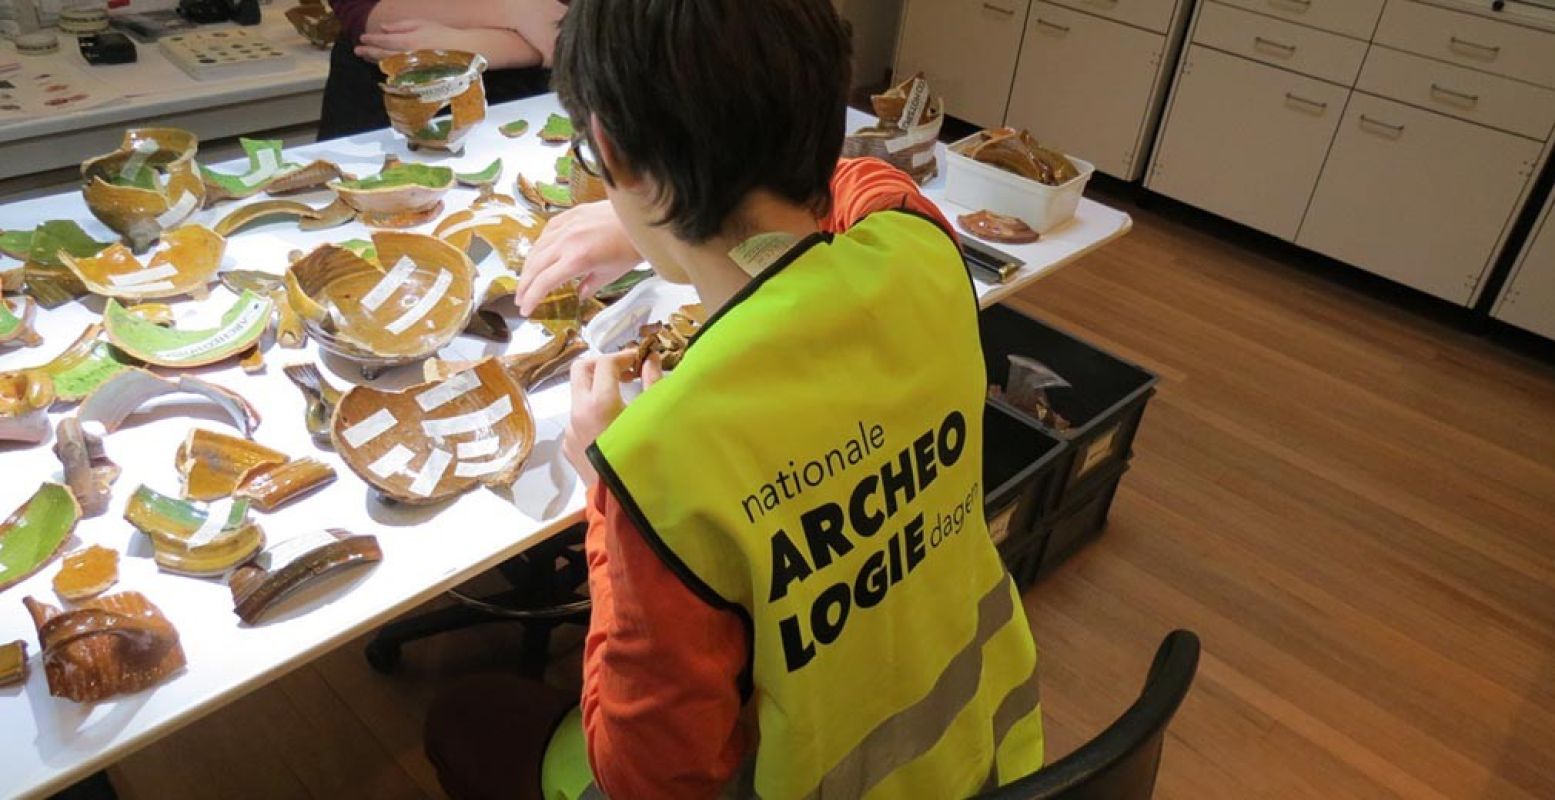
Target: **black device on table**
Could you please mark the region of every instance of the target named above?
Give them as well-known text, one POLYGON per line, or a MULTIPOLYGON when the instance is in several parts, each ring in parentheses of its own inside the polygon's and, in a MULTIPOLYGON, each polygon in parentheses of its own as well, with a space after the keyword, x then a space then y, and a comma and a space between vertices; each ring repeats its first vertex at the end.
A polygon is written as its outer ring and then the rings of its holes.
POLYGON ((233 21, 240 25, 258 25, 261 17, 258 0, 180 0, 177 9, 179 15, 192 22, 201 24, 228 21, 233 21))
POLYGON ((91 65, 104 65, 133 63, 137 61, 137 50, 133 41, 122 33, 109 32, 79 36, 78 43, 83 58, 91 65))

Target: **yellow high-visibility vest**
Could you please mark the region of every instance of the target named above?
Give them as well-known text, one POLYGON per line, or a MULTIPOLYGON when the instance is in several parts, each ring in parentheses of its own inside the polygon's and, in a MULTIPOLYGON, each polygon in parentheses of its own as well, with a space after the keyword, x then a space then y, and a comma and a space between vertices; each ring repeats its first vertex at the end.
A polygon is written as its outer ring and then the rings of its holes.
POLYGON ((702 328, 674 373, 635 400, 590 449, 591 461, 664 561, 706 602, 737 613, 747 622, 753 648, 750 674, 741 678, 760 725, 752 789, 762 798, 957 797, 997 786, 1037 770, 1043 757, 1036 650, 1018 594, 989 538, 983 513, 982 426, 986 379, 978 332, 976 297, 958 250, 942 229, 921 216, 895 211, 875 213, 843 235, 812 235, 767 269, 702 328))

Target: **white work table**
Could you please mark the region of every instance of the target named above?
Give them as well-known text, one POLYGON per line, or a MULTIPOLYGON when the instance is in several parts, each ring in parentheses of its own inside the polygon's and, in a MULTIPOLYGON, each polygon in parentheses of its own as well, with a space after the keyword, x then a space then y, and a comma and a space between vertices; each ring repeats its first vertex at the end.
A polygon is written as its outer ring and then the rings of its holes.
MULTIPOLYGON (((24 685, 0 689, 0 797, 46 795, 114 762, 561 530, 579 519, 584 495, 556 447, 567 413, 568 387, 556 380, 529 396, 538 427, 538 445, 511 492, 476 489, 452 501, 428 507, 386 506, 332 452, 316 449, 303 426, 304 398, 283 376, 282 365, 319 360, 313 341, 300 351, 277 348, 267 340, 266 371, 250 376, 229 362, 196 371, 200 376, 245 395, 264 416, 254 440, 295 457, 314 456, 334 466, 340 478, 323 490, 270 514, 253 513, 272 543, 327 526, 377 536, 385 556, 380 564, 342 572, 277 608, 256 627, 239 624, 225 583, 158 572, 147 543, 122 517, 129 494, 142 483, 171 496, 179 491, 173 453, 193 425, 233 434, 231 426, 207 407, 185 405, 138 414, 105 439, 105 450, 123 468, 106 513, 79 522, 69 549, 96 543, 121 551, 120 582, 109 591, 140 591, 159 607, 179 630, 188 668, 153 689, 87 707, 49 696, 34 629, 21 601, 26 594, 59 605, 50 585, 59 563, 0 593, 0 641, 28 641, 33 673, 24 685)), ((402 139, 385 131, 290 150, 292 160, 326 158, 359 175, 375 173, 386 153, 474 172, 499 154, 504 160, 503 188, 520 172, 547 181, 563 148, 540 144, 534 133, 558 104, 549 95, 494 107, 461 157, 407 152, 402 139), (520 118, 530 120, 530 132, 517 141, 501 137, 496 125, 520 118)), ((1035 245, 1003 248, 1028 263, 1013 283, 997 287, 978 283, 986 305, 1127 232, 1129 215, 1085 200, 1076 219, 1035 245)), ((301 234, 291 222, 277 222, 236 234, 229 239, 222 268, 284 272, 291 251, 370 235, 359 223, 328 231, 301 234)), ((93 297, 40 313, 37 327, 46 339, 42 346, 0 351, 0 371, 44 363, 67 345, 102 312, 102 300, 93 297)), ((48 444, 29 447, 5 443, 0 457, 7 479, 0 482, 0 518, 24 502, 43 480, 59 480, 60 467, 48 444)), ((0 227, 25 228, 49 219, 75 219, 100 241, 112 235, 91 217, 78 194, 71 192, 0 207, 0 227)), ((545 340, 537 325, 524 324, 507 347, 463 336, 442 353, 455 360, 532 349, 545 340)), ((174 304, 179 326, 214 321, 234 298, 218 286, 204 303, 186 299, 174 304)), ((338 387, 363 381, 352 367, 326 358, 322 370, 338 387)), ((398 387, 419 381, 419 366, 389 370, 374 385, 398 387)), ((237 206, 228 202, 198 213, 193 221, 210 226, 237 206)), ((448 194, 446 211, 466 208, 476 193, 461 188, 448 194)), ((494 255, 478 265, 487 279, 503 270, 494 255)), ((315 191, 300 198, 320 206, 328 193, 315 191)), ((966 209, 942 206, 951 218, 966 209)), ((215 167, 241 172, 231 163, 215 167)))
MULTIPOLYGON (((287 21, 281 8, 274 5, 263 8, 263 22, 252 29, 295 58, 295 66, 288 71, 221 80, 196 80, 164 56, 158 44, 136 42, 138 61, 133 64, 90 66, 81 55, 75 37, 61 32, 59 52, 41 56, 18 56, 10 42, 0 42, 0 62, 17 62, 26 70, 66 65, 91 77, 117 100, 60 114, 0 121, 0 179, 76 165, 90 156, 115 148, 125 127, 182 127, 207 141, 318 121, 329 64, 328 52, 312 47, 287 21)), ((230 24, 200 26, 201 31, 237 27, 230 24)))

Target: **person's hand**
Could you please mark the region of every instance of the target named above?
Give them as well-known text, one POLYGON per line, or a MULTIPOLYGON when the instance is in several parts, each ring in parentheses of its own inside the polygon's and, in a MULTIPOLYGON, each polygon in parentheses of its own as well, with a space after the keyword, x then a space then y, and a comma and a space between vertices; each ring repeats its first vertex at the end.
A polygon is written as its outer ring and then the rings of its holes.
POLYGON ((526 258, 517 286, 516 303, 525 316, 530 315, 549 293, 572 279, 580 278, 579 295, 586 298, 634 268, 642 259, 608 201, 599 201, 578 206, 558 215, 549 222, 526 258))
MULTIPOLYGON (((572 403, 570 419, 562 440, 563 454, 588 487, 597 482, 597 475, 586 454, 587 449, 620 414, 625 405, 621 392, 622 372, 630 367, 635 357, 635 347, 612 355, 573 361, 570 374, 572 403)), ((655 352, 642 363, 641 378, 645 390, 664 376, 660 358, 655 352)))
POLYGON ((470 41, 469 32, 429 20, 409 19, 388 22, 373 31, 363 33, 354 51, 356 55, 366 60, 375 62, 400 52, 423 49, 468 50, 470 41))

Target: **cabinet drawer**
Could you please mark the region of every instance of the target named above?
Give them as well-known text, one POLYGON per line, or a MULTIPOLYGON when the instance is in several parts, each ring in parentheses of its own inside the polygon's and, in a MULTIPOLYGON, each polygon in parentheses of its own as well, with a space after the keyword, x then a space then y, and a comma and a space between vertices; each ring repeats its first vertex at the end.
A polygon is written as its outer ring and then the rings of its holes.
POLYGON ((1192 41, 1197 43, 1346 86, 1352 85, 1364 59, 1367 43, 1241 10, 1215 2, 1207 2, 1202 7, 1192 41))
POLYGON ((1088 12, 1102 17, 1160 33, 1167 33, 1179 0, 1053 0, 1059 5, 1088 12))
POLYGON ((1494 317, 1555 340, 1555 197, 1551 198, 1516 269, 1512 274, 1502 296, 1493 313, 1494 317))
POLYGON ((1295 238, 1350 90, 1194 44, 1186 54, 1147 184, 1151 189, 1257 229, 1289 240, 1295 238))
POLYGON ((1228 4, 1362 40, 1370 40, 1383 7, 1385 0, 1220 0, 1228 4))
POLYGON ((1555 88, 1555 34, 1406 0, 1389 0, 1373 41, 1393 48, 1549 87, 1555 88))
POLYGON ((1047 146, 1084 158, 1106 173, 1129 181, 1138 176, 1134 165, 1143 163, 1143 154, 1137 153, 1143 124, 1150 111, 1153 88, 1165 44, 1164 36, 1044 2, 1033 4, 1011 98, 1007 125, 1028 129, 1047 146))
POLYGON ((1542 141, 1546 141, 1555 125, 1555 91, 1378 46, 1371 48, 1357 85, 1358 89, 1542 141))
POLYGON ((1297 241, 1301 245, 1458 304, 1469 304, 1525 189, 1542 146, 1533 141, 1356 91, 1352 96, 1297 241))
POLYGON ((905 13, 895 72, 900 80, 922 71, 935 91, 945 98, 947 114, 984 127, 997 127, 1003 123, 1007 100, 1031 0, 909 0, 905 13))

